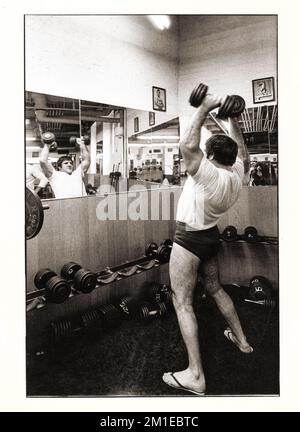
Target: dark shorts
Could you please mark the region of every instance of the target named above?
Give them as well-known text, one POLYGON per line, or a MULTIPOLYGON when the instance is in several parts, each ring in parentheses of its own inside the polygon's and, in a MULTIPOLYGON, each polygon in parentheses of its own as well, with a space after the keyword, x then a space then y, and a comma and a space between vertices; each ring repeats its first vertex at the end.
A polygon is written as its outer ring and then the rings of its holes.
POLYGON ((206 230, 195 230, 185 225, 185 223, 177 221, 175 233, 173 241, 194 254, 203 261, 217 255, 221 243, 219 237, 219 231, 217 226, 215 226, 206 230))

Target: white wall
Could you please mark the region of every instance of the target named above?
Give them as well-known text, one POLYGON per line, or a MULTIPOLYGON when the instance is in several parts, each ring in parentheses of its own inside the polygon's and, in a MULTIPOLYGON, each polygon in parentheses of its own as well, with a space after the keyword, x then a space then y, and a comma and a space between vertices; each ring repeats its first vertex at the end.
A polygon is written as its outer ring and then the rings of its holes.
POLYGON ((177 18, 173 16, 170 30, 162 32, 155 29, 145 16, 40 16, 28 15, 25 19, 25 46, 26 90, 112 104, 120 106, 148 110, 152 110, 152 86, 165 87, 167 98, 167 113, 177 115, 178 53, 178 33, 177 18))
POLYGON ((210 91, 221 95, 234 94, 239 94, 245 99, 247 107, 253 106, 252 89, 252 80, 271 76, 275 77, 275 87, 277 80, 277 18, 273 16, 201 16, 195 20, 195 16, 181 16, 179 37, 180 45, 179 51, 180 55, 179 76, 179 114, 191 113, 192 109, 189 105, 188 100, 191 92, 196 85, 203 81, 208 85, 210 91))

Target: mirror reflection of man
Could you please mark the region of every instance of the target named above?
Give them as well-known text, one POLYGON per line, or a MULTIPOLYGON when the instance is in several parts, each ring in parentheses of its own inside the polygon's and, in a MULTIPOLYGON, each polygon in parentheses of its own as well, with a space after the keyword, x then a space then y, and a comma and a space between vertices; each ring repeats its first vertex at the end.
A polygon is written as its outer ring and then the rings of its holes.
POLYGON ((160 90, 158 89, 157 88, 155 100, 154 102, 157 108, 162 109, 164 109, 164 101, 162 97, 161 96, 160 90))
POLYGON ((39 195, 47 185, 48 184, 48 180, 41 170, 40 166, 36 165, 32 165, 28 163, 26 163, 26 187, 33 191, 39 195), (36 182, 38 179, 39 183, 37 185, 36 182))
POLYGON ((87 195, 83 180, 84 176, 87 172, 90 165, 90 154, 85 144, 83 139, 77 138, 77 144, 79 145, 82 158, 81 162, 74 171, 74 163, 72 157, 67 155, 61 156, 56 163, 56 171, 49 161, 49 145, 45 143, 40 153, 40 165, 43 172, 49 181, 50 184, 56 198, 65 198, 83 196, 87 195))

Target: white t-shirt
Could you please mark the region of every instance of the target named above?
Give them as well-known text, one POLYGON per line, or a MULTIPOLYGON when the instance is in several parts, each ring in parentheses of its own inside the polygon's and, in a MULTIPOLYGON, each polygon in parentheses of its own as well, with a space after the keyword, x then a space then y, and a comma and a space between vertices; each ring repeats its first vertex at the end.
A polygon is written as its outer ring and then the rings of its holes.
POLYGON ((60 171, 53 170, 53 174, 49 178, 49 182, 54 193, 56 198, 65 198, 83 196, 87 195, 84 183, 83 184, 81 166, 80 164, 72 173, 73 174, 68 174, 64 172, 60 171))
POLYGON ((183 222, 197 230, 204 230, 215 226, 224 213, 237 201, 242 185, 244 174, 244 166, 242 160, 237 158, 235 164, 231 167, 230 171, 222 168, 217 167, 204 156, 197 172, 194 176, 188 176, 178 203, 176 220, 183 222))

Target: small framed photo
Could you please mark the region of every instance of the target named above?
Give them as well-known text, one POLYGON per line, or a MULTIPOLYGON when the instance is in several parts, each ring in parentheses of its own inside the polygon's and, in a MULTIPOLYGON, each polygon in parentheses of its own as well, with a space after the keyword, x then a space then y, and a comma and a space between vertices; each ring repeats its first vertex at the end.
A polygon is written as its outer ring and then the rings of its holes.
POLYGON ((153 112, 149 112, 149 126, 151 126, 155 124, 155 113, 153 112))
POLYGON ((166 90, 158 87, 154 87, 153 85, 152 90, 153 106, 153 110, 160 111, 166 111, 166 90))
POLYGON ((134 130, 135 134, 137 132, 139 132, 139 119, 140 118, 136 117, 134 119, 134 130))
POLYGON ((275 100, 275 96, 274 77, 267 77, 269 78, 265 78, 252 80, 253 100, 254 104, 266 102, 273 101, 275 100))

